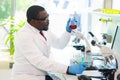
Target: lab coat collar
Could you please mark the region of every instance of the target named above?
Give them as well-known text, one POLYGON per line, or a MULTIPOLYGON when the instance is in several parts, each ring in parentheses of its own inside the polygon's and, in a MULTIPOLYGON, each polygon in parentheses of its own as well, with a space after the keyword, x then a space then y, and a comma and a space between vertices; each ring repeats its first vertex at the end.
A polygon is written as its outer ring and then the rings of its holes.
POLYGON ((33 31, 37 33, 41 32, 40 31, 28 23, 26 24, 28 28, 29 26, 32 30, 33 31))
MULTIPOLYGON (((26 27, 27 27, 32 30, 35 34, 40 35, 40 31, 36 28, 32 26, 28 23, 27 22, 26 27)), ((41 37, 44 43, 46 43, 46 41, 43 37, 42 35, 41 37)))

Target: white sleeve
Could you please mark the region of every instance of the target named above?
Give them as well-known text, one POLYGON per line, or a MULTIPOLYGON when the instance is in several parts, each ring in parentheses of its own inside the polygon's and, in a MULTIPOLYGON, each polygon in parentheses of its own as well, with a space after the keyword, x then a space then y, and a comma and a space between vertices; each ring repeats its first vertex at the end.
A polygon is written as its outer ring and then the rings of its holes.
POLYGON ((65 31, 61 36, 62 37, 58 37, 51 32, 49 32, 49 37, 48 35, 49 43, 50 43, 52 47, 56 48, 61 49, 65 48, 68 43, 70 39, 71 34, 69 32, 65 31))

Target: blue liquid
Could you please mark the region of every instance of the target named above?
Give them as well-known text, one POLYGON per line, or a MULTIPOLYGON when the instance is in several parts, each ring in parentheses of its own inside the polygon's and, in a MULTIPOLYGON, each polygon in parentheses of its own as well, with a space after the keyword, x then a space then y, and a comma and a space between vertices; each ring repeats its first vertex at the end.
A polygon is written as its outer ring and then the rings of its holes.
POLYGON ((85 61, 84 54, 82 54, 82 58, 81 59, 83 65, 85 61))

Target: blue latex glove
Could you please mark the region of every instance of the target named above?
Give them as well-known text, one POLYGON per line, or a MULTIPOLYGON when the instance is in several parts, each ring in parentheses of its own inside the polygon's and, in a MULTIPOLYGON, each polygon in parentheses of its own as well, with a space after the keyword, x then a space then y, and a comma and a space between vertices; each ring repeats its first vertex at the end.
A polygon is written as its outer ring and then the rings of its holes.
POLYGON ((75 74, 73 75, 77 74, 80 74, 86 69, 87 65, 88 64, 83 63, 85 64, 76 64, 69 66, 68 70, 68 74, 75 74))
MULTIPOLYGON (((73 24, 77 26, 78 26, 77 22, 78 22, 76 18, 76 17, 71 18, 73 19, 69 18, 68 22, 67 20, 66 31, 71 32, 72 30, 70 27, 71 24, 73 24)), ((74 29, 74 28, 73 27, 73 29, 74 29)))
POLYGON ((67 22, 66 29, 67 32, 68 30, 69 34, 72 30, 70 27, 70 23, 71 19, 69 18, 67 22))

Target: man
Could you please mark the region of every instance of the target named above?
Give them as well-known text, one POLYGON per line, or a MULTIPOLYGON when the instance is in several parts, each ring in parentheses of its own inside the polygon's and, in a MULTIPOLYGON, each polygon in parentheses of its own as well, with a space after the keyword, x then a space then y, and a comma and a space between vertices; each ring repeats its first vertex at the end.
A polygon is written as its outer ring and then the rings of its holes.
POLYGON ((27 22, 28 22, 24 28, 19 31, 16 35, 15 40, 15 55, 14 57, 15 61, 14 61, 15 63, 13 67, 12 73, 13 77, 13 79, 18 80, 52 80, 47 74, 47 72, 52 72, 72 74, 78 74, 82 73, 86 66, 87 65, 81 64, 79 64, 68 66, 61 64, 49 59, 50 49, 50 47, 61 48, 61 49, 65 47, 69 41, 70 37, 70 34, 71 30, 69 24, 70 21, 68 20, 65 33, 63 34, 62 38, 59 39, 54 36, 48 29, 49 21, 49 15, 46 10, 42 7, 37 5, 34 5, 28 8, 26 16, 27 16, 27 22), (45 32, 45 36, 44 34, 45 32))

